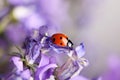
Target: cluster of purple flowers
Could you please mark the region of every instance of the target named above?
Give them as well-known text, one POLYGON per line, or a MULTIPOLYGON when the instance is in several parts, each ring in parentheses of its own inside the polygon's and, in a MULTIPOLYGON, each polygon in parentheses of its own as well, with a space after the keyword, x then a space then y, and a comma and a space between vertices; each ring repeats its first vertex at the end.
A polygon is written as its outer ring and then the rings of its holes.
MULTIPOLYGON (((84 43, 80 43, 77 47, 74 47, 71 49, 67 47, 60 47, 52 43, 50 39, 52 35, 52 34, 57 33, 61 25, 60 24, 65 21, 67 23, 66 21, 71 22, 71 20, 67 12, 69 12, 68 7, 70 6, 66 0, 50 0, 52 1, 46 0, 1 0, 0 3, 0 59, 0 80, 52 80, 90 80, 80 75, 82 69, 88 65, 88 60, 84 59, 83 57, 85 53, 84 47, 84 43), (5 66, 1 63, 6 63, 9 59, 8 55, 11 51, 11 47, 12 47, 15 46, 18 51, 19 52, 13 52, 9 62, 13 64, 11 65, 7 64, 7 67, 4 68, 3 68, 5 66), (6 68, 9 66, 11 70, 11 66, 13 66, 11 71, 10 71, 6 68), (43 25, 47 25, 48 26, 43 26, 43 25), (1 67, 2 64, 3 66, 3 67, 1 67)), ((108 66, 106 70, 100 74, 98 74, 99 78, 95 76, 94 77, 93 75, 91 80, 120 80, 120 73, 119 69, 120 65, 120 61, 119 58, 115 57, 111 57, 109 61, 107 62, 108 66)), ((85 19, 83 18, 80 19, 80 25, 86 23, 87 19, 86 18, 86 14, 82 14, 80 17, 84 17, 85 15, 85 19)), ((87 4, 92 1, 86 0, 85 0, 83 4, 87 4)), ((83 13, 84 13, 84 9, 83 8, 83 13)), ((93 5, 94 0, 92 2, 93 5)), ((90 73, 86 74, 89 75, 90 73)))
MULTIPOLYGON (((57 23, 55 18, 56 18, 55 14, 57 14, 64 17, 57 17, 59 19, 60 23, 62 19, 65 19, 66 15, 64 16, 65 10, 66 8, 59 10, 59 9, 61 5, 62 1, 58 0, 52 0, 50 4, 48 0, 7 0, 6 3, 5 8, 3 7, 0 11, 0 19, 1 21, 0 34, 4 34, 5 40, 10 44, 7 44, 7 48, 9 45, 10 47, 16 45, 16 48, 20 51, 18 52, 13 52, 10 62, 13 63, 13 70, 8 74, 4 76, 1 76, 0 78, 4 80, 57 80, 71 80, 78 77, 83 79, 83 77, 79 76, 79 74, 84 67, 88 65, 88 61, 84 58, 81 57, 85 54, 84 47, 83 43, 82 43, 78 46, 77 47, 72 49, 72 50, 66 47, 61 47, 57 46, 50 41, 51 34, 55 33, 57 28, 58 27, 54 27, 57 23), (52 7, 49 9, 48 5, 52 7), (46 26, 41 26, 43 25, 48 25, 46 26), (23 44, 22 46, 20 45, 23 44)), ((9 52, 9 48, 7 52, 8 54, 9 52)))
POLYGON ((84 67, 88 65, 88 61, 84 58, 83 57, 84 53, 85 54, 84 46, 82 42, 78 47, 71 49, 64 47, 60 47, 52 43, 49 38, 50 38, 50 36, 47 31, 48 27, 46 26, 41 26, 39 30, 35 30, 36 34, 34 35, 29 36, 25 39, 24 44, 21 49, 17 47, 17 48, 19 51, 19 53, 15 53, 14 57, 13 55, 11 59, 15 66, 12 73, 11 71, 10 73, 6 78, 5 80, 74 80, 74 78, 79 77, 80 80, 80 75, 79 75, 81 71, 84 67))

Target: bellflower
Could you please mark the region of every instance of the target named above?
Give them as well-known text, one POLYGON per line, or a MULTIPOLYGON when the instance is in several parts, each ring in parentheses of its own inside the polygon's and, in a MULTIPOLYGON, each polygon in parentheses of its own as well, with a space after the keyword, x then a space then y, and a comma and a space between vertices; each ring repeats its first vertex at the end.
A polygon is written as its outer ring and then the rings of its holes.
MULTIPOLYGON (((31 80, 29 79, 38 80, 56 80, 54 79, 63 80, 74 80, 74 79, 78 80, 79 78, 82 79, 81 75, 80 77, 79 75, 81 71, 84 67, 88 65, 88 61, 84 58, 83 57, 83 56, 85 53, 84 47, 83 43, 82 43, 74 49, 75 48, 71 49, 66 47, 60 47, 56 45, 51 42, 49 34, 47 36, 48 31, 48 27, 47 26, 43 26, 39 28, 41 29, 36 31, 38 31, 38 33, 36 37, 30 36, 26 37, 23 47, 20 49, 19 47, 19 53, 15 53, 18 54, 15 56, 14 54, 11 59, 15 66, 15 67, 12 73, 11 72, 11 76, 7 77, 7 79, 5 80, 15 80, 19 78, 19 79, 24 80, 31 80)), ((87 80, 86 78, 85 80, 87 80)))

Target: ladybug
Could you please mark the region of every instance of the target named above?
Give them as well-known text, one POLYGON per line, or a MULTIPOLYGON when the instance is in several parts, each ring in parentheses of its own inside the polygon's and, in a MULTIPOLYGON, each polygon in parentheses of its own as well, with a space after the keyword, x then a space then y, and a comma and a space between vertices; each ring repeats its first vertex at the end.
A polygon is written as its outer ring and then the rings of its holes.
POLYGON ((68 47, 72 48, 73 44, 68 38, 65 34, 59 33, 55 33, 57 34, 53 34, 51 38, 52 43, 55 44, 60 47, 68 47))

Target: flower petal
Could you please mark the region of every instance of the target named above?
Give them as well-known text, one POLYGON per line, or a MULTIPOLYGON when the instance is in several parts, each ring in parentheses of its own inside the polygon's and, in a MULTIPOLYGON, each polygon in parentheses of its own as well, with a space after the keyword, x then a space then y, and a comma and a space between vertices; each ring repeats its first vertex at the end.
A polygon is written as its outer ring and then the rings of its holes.
POLYGON ((41 54, 41 59, 38 67, 41 67, 46 65, 49 64, 49 57, 45 56, 47 55, 41 54))
POLYGON ((83 43, 80 44, 80 45, 75 48, 75 52, 76 50, 77 55, 79 58, 83 56, 84 56, 85 52, 83 43))
POLYGON ((25 79, 29 80, 31 76, 30 71, 28 68, 27 70, 25 70, 21 73, 21 77, 24 79, 25 79))
MULTIPOLYGON (((55 64, 49 64, 43 67, 38 68, 38 69, 35 76, 37 80, 46 80, 43 78, 47 78, 45 77, 45 72, 49 70, 50 69, 52 69, 58 66, 55 64)), ((46 73, 46 76, 49 76, 53 74, 50 74, 46 73)))
POLYGON ((88 80, 88 79, 82 76, 77 76, 71 79, 69 80, 88 80))
POLYGON ((39 28, 39 32, 40 36, 46 35, 45 34, 48 30, 48 26, 44 25, 39 28))
POLYGON ((23 71, 23 63, 20 59, 19 57, 12 57, 12 60, 15 65, 16 66, 18 71, 23 71))

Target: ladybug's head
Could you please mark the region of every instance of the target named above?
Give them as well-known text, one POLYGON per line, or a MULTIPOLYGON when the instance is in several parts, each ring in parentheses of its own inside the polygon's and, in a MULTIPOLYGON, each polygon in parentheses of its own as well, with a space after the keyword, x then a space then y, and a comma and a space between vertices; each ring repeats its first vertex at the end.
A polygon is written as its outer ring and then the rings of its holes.
POLYGON ((71 48, 73 47, 73 45, 72 41, 68 39, 67 46, 71 48))

